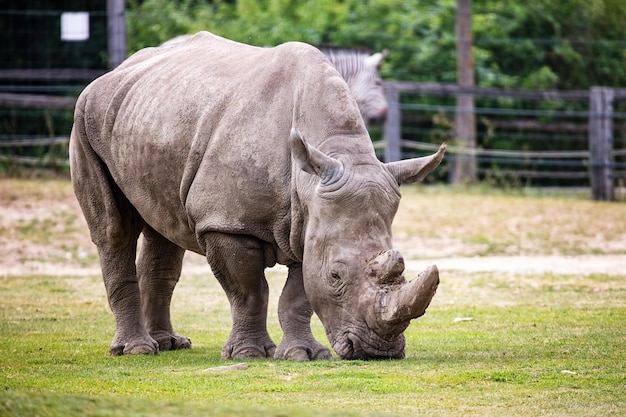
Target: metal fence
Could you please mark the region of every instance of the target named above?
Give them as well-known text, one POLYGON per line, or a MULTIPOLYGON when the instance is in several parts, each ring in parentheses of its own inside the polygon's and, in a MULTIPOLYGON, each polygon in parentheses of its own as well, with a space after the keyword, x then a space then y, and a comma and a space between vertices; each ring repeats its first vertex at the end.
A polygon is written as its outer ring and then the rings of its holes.
MULTIPOLYGON (((375 144, 384 160, 389 161, 419 155, 436 149, 441 142, 448 142, 448 161, 456 159, 473 159, 480 179, 519 184, 547 186, 587 186, 592 188, 594 199, 613 200, 613 186, 626 184, 626 90, 595 87, 589 90, 563 91, 532 91, 486 88, 462 88, 454 84, 420 83, 391 81, 384 84, 390 107, 384 130, 384 141, 375 144), (460 94, 471 94, 477 103, 475 107, 477 147, 467 148, 454 137, 454 114, 465 109, 456 107, 454 98, 460 94)), ((449 167, 444 164, 442 171, 449 167)))
POLYGON ((22 166, 52 168, 66 171, 69 166, 67 150, 76 97, 88 82, 103 74, 105 70, 81 69, 0 69, 0 164, 7 166, 22 166))
MULTIPOLYGON (((590 187, 596 199, 613 199, 613 187, 626 185, 626 89, 593 88, 589 90, 565 91, 527 91, 487 88, 463 88, 450 84, 386 81, 385 88, 389 104, 388 118, 381 134, 382 139, 374 144, 381 159, 388 161, 422 155, 436 149, 441 142, 449 142, 448 155, 435 180, 446 181, 445 173, 452 158, 472 158, 476 163, 479 179, 516 185, 590 187), (461 110, 455 106, 456 94, 472 94, 475 99, 477 147, 470 149, 457 142, 453 135, 454 113, 461 110)), ((0 124, 0 163, 67 168, 67 145, 75 98, 51 94, 59 91, 41 89, 18 91, 0 88, 0 117, 6 120, 12 113, 23 112, 32 117, 32 123, 49 124, 54 112, 64 120, 65 125, 49 127, 47 135, 22 136, 6 132, 0 124)), ((77 92, 87 80, 98 74, 52 73, 39 74, 40 79, 68 79, 68 88, 77 92)))

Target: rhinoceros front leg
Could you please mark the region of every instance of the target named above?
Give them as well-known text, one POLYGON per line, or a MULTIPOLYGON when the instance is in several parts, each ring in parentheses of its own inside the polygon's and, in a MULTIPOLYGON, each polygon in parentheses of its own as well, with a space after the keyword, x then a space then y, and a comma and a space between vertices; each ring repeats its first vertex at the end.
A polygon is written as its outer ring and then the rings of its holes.
POLYGON ((301 263, 290 266, 287 280, 279 301, 278 311, 279 319, 283 332, 283 338, 274 355, 275 359, 284 359, 298 361, 303 361, 319 359, 331 359, 331 354, 330 350, 318 342, 311 333, 310 323, 313 311, 308 301, 304 289, 301 263))
POLYGON ((218 233, 209 233, 201 238, 207 253, 207 259, 215 276, 225 291, 230 303, 233 323, 229 338, 222 350, 223 359, 273 357, 276 346, 268 334, 266 325, 269 290, 267 282, 264 275, 265 261, 262 244, 258 239, 243 235, 234 235, 218 233))
POLYGON ((151 337, 157 342, 161 351, 191 348, 191 340, 187 337, 176 334, 173 329, 170 316, 170 307, 172 295, 181 273, 183 258, 185 250, 166 239, 149 226, 144 226, 142 243, 137 265, 141 302, 145 325, 151 337))
POLYGON ((113 356, 128 354, 158 354, 158 344, 149 334, 144 326, 141 308, 140 293, 136 273, 135 261, 136 251, 136 238, 124 245, 98 245, 99 254, 108 301, 116 321, 116 333, 110 347, 110 352, 113 356))

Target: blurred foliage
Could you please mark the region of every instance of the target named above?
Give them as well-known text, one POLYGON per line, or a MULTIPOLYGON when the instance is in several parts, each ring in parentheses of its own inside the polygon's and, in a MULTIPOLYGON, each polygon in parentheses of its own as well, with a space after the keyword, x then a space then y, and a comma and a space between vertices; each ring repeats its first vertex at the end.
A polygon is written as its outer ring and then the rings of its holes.
MULTIPOLYGON (((157 45, 175 36, 206 30, 237 41, 262 46, 270 46, 292 40, 311 43, 366 47, 373 50, 387 49, 390 53, 382 70, 384 78, 419 81, 456 82, 455 23, 456 0, 424 0, 417 2, 398 0, 319 0, 315 1, 275 0, 260 1, 250 0, 129 0, 127 18, 129 51, 157 45)), ((473 4, 474 52, 477 84, 486 87, 584 89, 594 85, 626 87, 626 5, 623 0, 529 0, 525 2, 514 0, 484 0, 473 4)))

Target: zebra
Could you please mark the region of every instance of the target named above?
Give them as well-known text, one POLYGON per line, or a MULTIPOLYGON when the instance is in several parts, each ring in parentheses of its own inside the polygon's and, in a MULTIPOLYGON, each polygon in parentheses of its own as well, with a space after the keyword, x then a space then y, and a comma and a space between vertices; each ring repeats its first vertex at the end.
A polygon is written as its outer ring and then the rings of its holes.
POLYGON ((387 53, 386 49, 375 54, 368 50, 359 48, 352 48, 328 46, 318 46, 318 47, 346 81, 357 103, 363 118, 366 124, 382 124, 386 117, 388 106, 384 92, 382 80, 378 71, 387 53))
MULTIPOLYGON (((373 53, 367 49, 331 46, 317 46, 337 70, 347 83, 357 103, 364 121, 368 125, 379 125, 384 122, 387 114, 388 106, 384 93, 382 80, 378 71, 387 53, 386 49, 377 53, 373 53)), ((193 35, 179 35, 159 45, 159 47, 167 47, 175 45, 188 39, 193 35)))

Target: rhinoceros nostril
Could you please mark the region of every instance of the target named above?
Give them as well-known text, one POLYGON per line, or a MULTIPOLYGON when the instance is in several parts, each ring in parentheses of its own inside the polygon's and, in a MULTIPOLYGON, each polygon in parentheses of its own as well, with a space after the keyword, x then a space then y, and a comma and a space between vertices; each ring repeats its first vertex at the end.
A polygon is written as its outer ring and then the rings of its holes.
POLYGON ((348 337, 347 339, 347 343, 349 350, 353 355, 354 352, 354 344, 352 340, 348 337))

